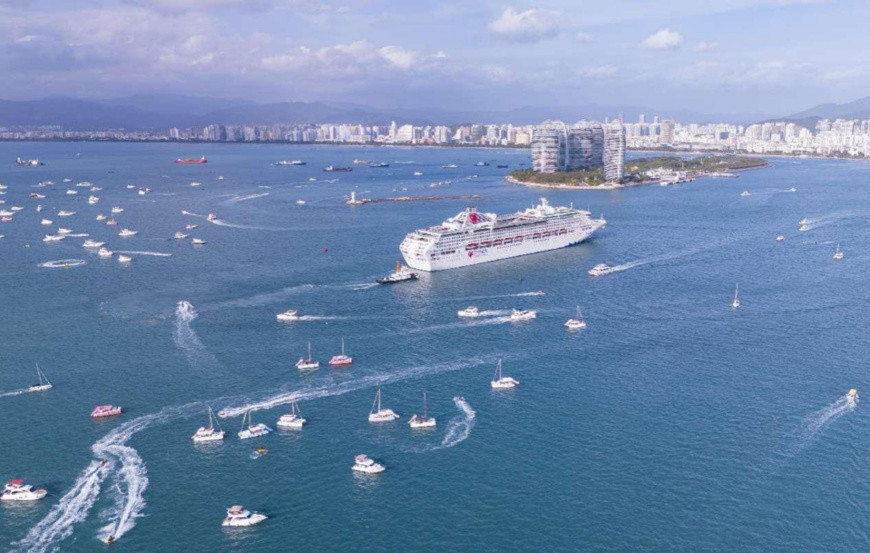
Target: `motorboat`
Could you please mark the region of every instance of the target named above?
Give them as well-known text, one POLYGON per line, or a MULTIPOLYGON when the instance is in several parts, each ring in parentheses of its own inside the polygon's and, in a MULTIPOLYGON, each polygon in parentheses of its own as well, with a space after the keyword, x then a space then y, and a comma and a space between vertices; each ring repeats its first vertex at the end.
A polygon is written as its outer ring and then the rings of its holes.
POLYGON ((613 271, 613 269, 611 266, 604 264, 598 264, 588 271, 589 276, 602 276, 609 273, 613 271))
POLYGON ((332 357, 329 362, 329 365, 334 366, 344 366, 352 364, 353 358, 345 354, 344 341, 342 337, 341 342, 341 353, 332 357))
POLYGON ((776 238, 777 243, 778 242, 782 242, 785 240, 785 236, 781 234, 778 234, 776 238))
POLYGON ((739 194, 743 197, 746 197, 751 195, 752 194, 748 191, 744 191, 739 194))
POLYGON ((737 284, 735 290, 735 294, 731 305, 733 309, 736 309, 740 307, 741 303, 739 297, 739 284, 737 284))
POLYGON ((197 238, 193 238, 192 240, 192 244, 196 246, 197 245, 206 245, 207 243, 207 241, 203 239, 197 238))
POLYGON ((115 221, 113 217, 106 221, 106 225, 109 226, 117 226, 117 221, 115 221))
POLYGON ((292 309, 276 315, 277 320, 283 322, 295 321, 299 320, 299 316, 297 311, 292 309))
POLYGON ((15 213, 19 212, 23 210, 23 207, 19 206, 12 206, 8 209, 12 212, 15 213))
POLYGON ((837 248, 835 254, 833 255, 833 259, 836 260, 842 260, 844 259, 844 255, 842 251, 840 251, 840 248, 838 243, 837 248))
POLYGON ((197 228, 199 226, 194 224, 189 224, 184 228, 187 230, 193 230, 197 228))
POLYGON ((287 414, 281 415, 276 423, 277 426, 281 427, 297 429, 301 429, 307 420, 302 417, 296 401, 291 401, 291 413, 287 414))
MULTIPOLYGON (((41 204, 36 206, 36 212, 41 212, 43 210, 43 206, 41 204)), ((1 201, 0 203, 2 203, 1 201)))
POLYGON ((89 187, 93 184, 87 181, 83 181, 76 183, 76 187, 89 187))
POLYGON ((123 237, 130 237, 134 236, 138 234, 138 231, 134 231, 129 229, 124 228, 126 229, 122 229, 119 233, 118 236, 123 237))
POLYGON ((576 318, 569 320, 563 325, 570 330, 577 330, 581 329, 586 328, 586 323, 583 319, 579 306, 578 305, 576 312, 576 318))
POLYGON ((401 266, 399 261, 396 262, 396 271, 383 278, 375 280, 379 284, 390 284, 413 280, 417 280, 418 276, 417 274, 411 271, 406 267, 401 266))
POLYGON ((384 466, 374 461, 365 454, 360 454, 355 457, 355 463, 352 467, 353 471, 364 473, 373 474, 381 473, 385 470, 384 466))
POLYGON ((31 485, 27 485, 23 479, 15 479, 7 482, 0 496, 0 500, 5 501, 33 501, 43 499, 47 494, 46 489, 38 489, 34 490, 31 485))
POLYGON ((102 189, 101 187, 97 186, 93 186, 90 188, 90 192, 94 192, 101 191, 102 189))
POLYGON ((90 414, 91 418, 103 418, 117 416, 122 413, 122 409, 120 406, 108 405, 102 405, 94 408, 90 414))
POLYGON ((513 309, 513 310, 510 316, 510 321, 522 321, 531 320, 536 318, 536 311, 530 310, 523 310, 513 309))
POLYGON ((113 214, 119 214, 124 212, 125 210, 122 208, 117 206, 113 206, 115 207, 112 207, 111 212, 113 214))
POLYGON ((113 252, 105 248, 100 248, 98 252, 98 256, 101 258, 111 258, 114 254, 113 252))
POLYGON ((411 429, 430 428, 434 428, 436 425, 436 419, 433 417, 428 417, 427 412, 427 399, 424 391, 423 398, 423 415, 414 414, 409 421, 409 425, 411 429))
POLYGON ((47 234, 43 240, 45 242, 55 242, 63 240, 66 237, 63 235, 51 234, 47 234))
POLYGON ((198 443, 210 442, 223 440, 225 436, 225 431, 221 430, 219 424, 216 429, 215 425, 216 421, 211 407, 208 408, 209 422, 208 427, 200 427, 192 437, 193 442, 198 443))
POLYGON ((124 264, 132 262, 132 258, 128 256, 119 254, 118 257, 118 262, 124 264))
POLYGON ((457 312, 457 316, 465 318, 474 318, 480 316, 480 310, 475 306, 470 306, 466 308, 457 312))
POLYGON ((367 165, 372 163, 372 161, 371 160, 361 159, 354 159, 352 164, 359 165, 367 165))
POLYGON ((106 242, 99 242, 92 239, 88 239, 83 243, 83 247, 86 248, 100 248, 104 246, 106 242))
POLYGON ((15 212, 7 210, 0 210, 0 216, 5 217, 10 217, 15 215, 15 212))
POLYGON ((445 168, 453 169, 458 168, 458 165, 456 164, 447 164, 440 167, 445 168))
POLYGON ((304 200, 303 200, 299 199, 301 200, 296 200, 295 204, 302 206, 306 205, 308 203, 304 200))
POLYGON ((72 216, 76 214, 76 212, 72 211, 66 211, 62 210, 57 213, 58 218, 59 217, 68 217, 72 216))
POLYGON ((222 521, 222 526, 227 527, 243 527, 252 526, 261 523, 269 517, 261 513, 252 512, 239 505, 235 505, 227 509, 227 517, 222 521))
POLYGON ((39 392, 48 390, 52 388, 53 386, 48 380, 37 364, 36 366, 36 370, 38 378, 38 383, 30 386, 27 390, 29 392, 39 392))
POLYGON ((850 389, 848 393, 847 394, 846 398, 849 403, 854 406, 858 402, 860 398, 858 393, 856 389, 850 389))
POLYGON ((797 192, 797 189, 795 187, 791 187, 789 190, 789 192, 797 192))
POLYGON ((59 227, 61 228, 58 228, 57 234, 65 235, 70 234, 73 232, 72 229, 65 228, 59 227))
POLYGON ((67 195, 77 195, 78 193, 78 191, 72 189, 68 189, 66 192, 67 195))
POLYGON ((418 171, 416 171, 412 174, 415 176, 423 176, 423 173, 418 171))
POLYGON ((399 415, 390 409, 384 409, 381 405, 381 388, 379 387, 368 419, 370 423, 388 422, 400 418, 399 415))
POLYGON ((139 188, 138 191, 138 195, 143 196, 147 194, 150 190, 151 189, 145 188, 139 188))
POLYGON ((799 231, 805 232, 810 230, 810 227, 807 225, 806 224, 802 224, 799 229, 799 231))
POLYGON ((308 358, 300 358, 296 364, 296 368, 300 370, 311 370, 319 368, 319 362, 312 360, 311 353, 311 345, 309 341, 308 346, 308 358))
POLYGON ((502 375, 502 361, 499 359, 494 377, 491 382, 491 387, 494 389, 507 389, 516 387, 520 382, 511 377, 502 375))
POLYGON ((211 213, 209 213, 207 217, 207 220, 212 222, 218 220, 218 218, 215 214, 211 213))
POLYGON ((248 439, 265 435, 273 431, 263 423, 252 424, 250 411, 246 411, 243 417, 242 428, 238 433, 239 439, 248 439), (244 425, 247 421, 247 427, 244 425))
POLYGON ((805 225, 809 224, 809 222, 808 218, 803 218, 799 223, 799 225, 805 225))
POLYGON ((46 196, 42 194, 36 193, 31 193, 30 196, 33 199, 44 199, 46 196))
POLYGON ((46 219, 42 219, 41 221, 41 225, 46 226, 52 225, 53 223, 53 221, 46 219))
POLYGON ((92 205, 97 203, 99 200, 99 198, 93 195, 89 197, 88 202, 88 203, 92 205))
POLYGON ((96 217, 96 220, 99 221, 103 221, 107 219, 107 216, 106 216, 102 214, 98 214, 96 217))
POLYGON ((199 187, 203 183, 194 181, 195 182, 191 182, 190 185, 192 187, 199 187))
POLYGON ((180 240, 187 238, 190 235, 180 232, 176 232, 174 236, 175 239, 180 240))
POLYGON ((135 185, 131 184, 127 184, 126 187, 128 189, 134 189, 136 188, 135 185))
POLYGON ((371 168, 387 168, 391 166, 385 162, 377 162, 375 163, 370 163, 369 166, 371 168))

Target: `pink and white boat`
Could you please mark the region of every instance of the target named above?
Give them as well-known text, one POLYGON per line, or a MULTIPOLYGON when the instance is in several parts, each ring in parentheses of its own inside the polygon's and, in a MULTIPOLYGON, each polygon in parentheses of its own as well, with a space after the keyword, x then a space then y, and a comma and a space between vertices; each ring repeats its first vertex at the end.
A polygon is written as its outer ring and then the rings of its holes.
POLYGON ((122 409, 120 406, 108 405, 102 405, 94 408, 90 415, 93 418, 100 418, 116 416, 122 414, 122 409))
POLYGON ((352 364, 353 360, 352 357, 345 355, 344 342, 342 337, 341 343, 342 345, 341 350, 341 354, 333 356, 329 361, 329 365, 334 366, 344 366, 352 364))

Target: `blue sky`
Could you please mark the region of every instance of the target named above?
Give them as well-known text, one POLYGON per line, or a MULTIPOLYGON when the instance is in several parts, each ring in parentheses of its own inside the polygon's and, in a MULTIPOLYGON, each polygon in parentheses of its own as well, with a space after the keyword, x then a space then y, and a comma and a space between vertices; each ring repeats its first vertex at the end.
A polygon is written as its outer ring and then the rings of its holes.
POLYGON ((870 46, 870 3, 844 0, 535 0, 524 3, 482 0, 93 0, 0 0, 0 61, 3 99, 28 99, 48 96, 113 97, 137 93, 172 92, 258 100, 344 101, 377 106, 509 109, 525 105, 637 105, 661 110, 683 108, 720 113, 751 112, 785 114, 823 102, 844 102, 870 94, 870 67, 863 54, 870 46))

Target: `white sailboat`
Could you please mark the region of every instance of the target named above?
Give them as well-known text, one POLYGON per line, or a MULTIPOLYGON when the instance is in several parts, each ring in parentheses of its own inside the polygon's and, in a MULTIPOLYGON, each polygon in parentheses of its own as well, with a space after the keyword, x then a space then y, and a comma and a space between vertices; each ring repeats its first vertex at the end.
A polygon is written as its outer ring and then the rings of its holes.
POLYGON ((427 405, 426 394, 424 391, 423 398, 423 414, 422 416, 414 414, 409 421, 409 425, 412 429, 423 428, 432 428, 436 426, 436 419, 433 417, 428 417, 427 412, 427 405))
POLYGON ((844 254, 840 250, 839 244, 838 243, 835 254, 833 255, 833 259, 836 260, 840 260, 844 259, 844 254))
POLYGON ((577 306, 577 314, 576 319, 569 319, 564 325, 567 329, 573 330, 586 328, 586 323, 583 319, 579 306, 577 306))
POLYGON ((736 285, 734 298, 732 302, 732 308, 737 309, 741 304, 739 298, 739 285, 740 284, 736 285))
POLYGON ((308 359, 302 358, 296 363, 296 368, 302 370, 311 370, 319 368, 319 362, 312 360, 311 353, 311 345, 309 341, 308 346, 308 359))
POLYGON ((292 428, 297 429, 301 429, 307 420, 302 417, 296 401, 291 401, 291 413, 282 415, 279 418, 276 424, 280 427, 292 428))
POLYGON ((494 389, 508 389, 516 387, 520 382, 508 376, 503 376, 502 371, 502 362, 499 358, 497 365, 496 372, 490 386, 494 389))
POLYGON ((379 387, 368 419, 370 423, 387 422, 400 418, 399 415, 390 409, 384 409, 381 405, 381 388, 379 387))
POLYGON ((250 409, 244 413, 242 428, 238 433, 239 439, 247 439, 262 436, 271 432, 272 430, 263 423, 252 424, 250 409), (247 427, 244 425, 247 421, 247 427))
POLYGON ((209 423, 208 427, 200 427, 192 437, 193 442, 197 443, 217 441, 223 440, 226 432, 222 430, 219 425, 215 428, 216 421, 211 407, 208 408, 209 419, 209 423))
POLYGON ((27 391, 30 392, 37 392, 49 390, 53 387, 52 385, 45 376, 37 364, 36 365, 36 370, 38 377, 38 384, 35 384, 29 387, 27 391))

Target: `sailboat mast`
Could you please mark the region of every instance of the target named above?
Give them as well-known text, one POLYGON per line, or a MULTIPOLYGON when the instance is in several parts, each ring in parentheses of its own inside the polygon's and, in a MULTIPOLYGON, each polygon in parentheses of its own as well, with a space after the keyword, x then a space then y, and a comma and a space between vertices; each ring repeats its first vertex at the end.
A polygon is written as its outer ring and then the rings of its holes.
POLYGON ((341 353, 343 357, 345 354, 344 340, 342 337, 341 342, 341 353))
POLYGON ((427 406, 426 393, 424 392, 423 396, 424 416, 423 414, 424 419, 427 418, 427 406))
POLYGON ((310 363, 311 359, 311 344, 312 343, 308 342, 308 360, 310 363))

